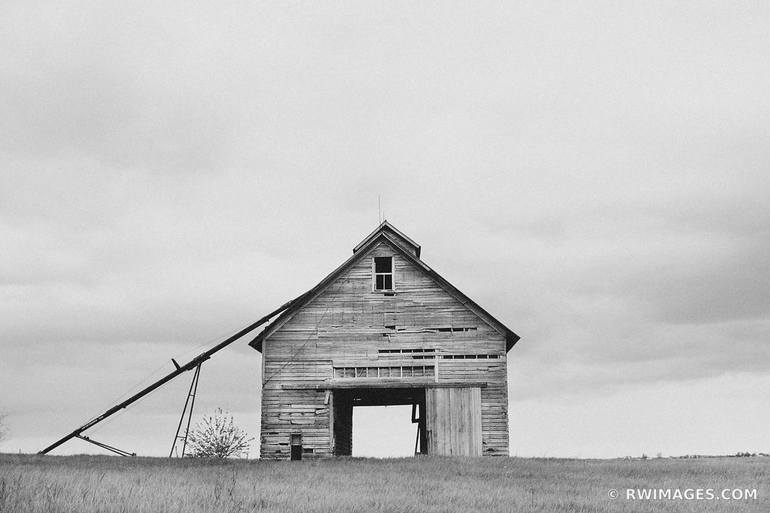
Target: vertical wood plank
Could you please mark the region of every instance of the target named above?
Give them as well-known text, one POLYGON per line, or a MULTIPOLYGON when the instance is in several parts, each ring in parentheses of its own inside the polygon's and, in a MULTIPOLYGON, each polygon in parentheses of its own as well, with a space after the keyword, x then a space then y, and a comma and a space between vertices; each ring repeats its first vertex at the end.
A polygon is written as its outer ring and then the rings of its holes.
POLYGON ((481 411, 482 407, 481 398, 481 389, 476 387, 469 389, 471 396, 471 423, 472 423, 470 440, 472 448, 470 452, 471 456, 482 456, 482 416, 481 411))

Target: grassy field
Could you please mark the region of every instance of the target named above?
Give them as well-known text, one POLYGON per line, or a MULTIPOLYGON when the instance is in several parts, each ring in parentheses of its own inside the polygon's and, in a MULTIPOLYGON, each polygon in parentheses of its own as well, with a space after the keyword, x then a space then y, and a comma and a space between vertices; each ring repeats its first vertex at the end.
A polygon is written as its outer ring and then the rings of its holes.
POLYGON ((684 511, 691 512, 770 511, 770 457, 736 458, 621 460, 582 460, 499 458, 469 459, 423 458, 381 460, 361 459, 291 462, 178 460, 92 456, 59 457, 0 454, 0 511, 53 513, 114 512, 310 512, 338 513, 343 512, 577 512, 684 511), (756 489, 757 498, 745 500, 626 500, 626 488, 715 489, 756 489), (619 498, 609 498, 610 489, 618 490, 619 498))

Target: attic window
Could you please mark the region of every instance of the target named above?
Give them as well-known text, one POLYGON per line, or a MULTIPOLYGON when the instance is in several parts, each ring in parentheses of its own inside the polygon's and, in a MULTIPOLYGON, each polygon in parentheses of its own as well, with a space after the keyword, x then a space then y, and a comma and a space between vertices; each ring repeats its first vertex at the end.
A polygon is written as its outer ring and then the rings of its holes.
POLYGON ((334 374, 335 378, 395 378, 418 377, 435 377, 435 365, 407 365, 405 366, 358 367, 334 367, 334 374))
POLYGON ((374 290, 393 290, 393 257, 374 257, 374 290))

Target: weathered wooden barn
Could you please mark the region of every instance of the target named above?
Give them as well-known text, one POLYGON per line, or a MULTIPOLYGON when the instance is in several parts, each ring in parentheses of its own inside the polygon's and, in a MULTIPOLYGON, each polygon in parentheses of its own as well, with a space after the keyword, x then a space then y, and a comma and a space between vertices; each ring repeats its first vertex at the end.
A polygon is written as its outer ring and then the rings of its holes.
POLYGON ((292 459, 350 455, 352 450, 352 416, 354 406, 412 405, 412 420, 416 425, 415 453, 465 456, 508 455, 507 378, 507 354, 519 337, 420 260, 420 246, 386 221, 354 248, 352 256, 278 317, 249 344, 263 354, 262 386, 261 457, 267 459, 292 459))

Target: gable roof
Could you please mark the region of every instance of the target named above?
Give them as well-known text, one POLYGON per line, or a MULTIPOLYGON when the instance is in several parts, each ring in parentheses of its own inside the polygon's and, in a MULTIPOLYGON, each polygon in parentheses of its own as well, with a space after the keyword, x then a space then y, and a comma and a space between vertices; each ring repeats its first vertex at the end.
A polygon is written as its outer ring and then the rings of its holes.
POLYGON ((423 262, 419 257, 421 247, 387 222, 383 221, 374 232, 369 235, 353 249, 353 255, 311 289, 292 302, 290 306, 255 338, 248 344, 261 352, 263 340, 286 322, 300 309, 310 301, 319 295, 335 280, 354 263, 370 248, 382 241, 388 242, 396 251, 409 261, 417 266, 437 282, 441 287, 458 300, 467 308, 486 321, 506 338, 506 353, 514 346, 520 337, 423 262))
POLYGON ((363 248, 368 246, 370 241, 380 233, 383 232, 389 233, 396 236, 401 243, 415 253, 416 258, 420 258, 421 246, 393 226, 385 219, 381 224, 353 249, 354 254, 363 248))

